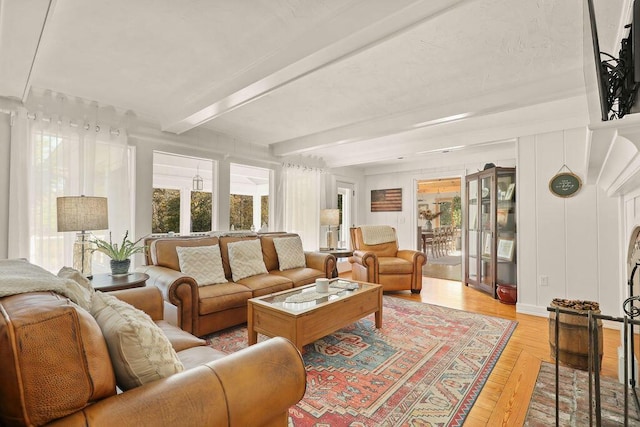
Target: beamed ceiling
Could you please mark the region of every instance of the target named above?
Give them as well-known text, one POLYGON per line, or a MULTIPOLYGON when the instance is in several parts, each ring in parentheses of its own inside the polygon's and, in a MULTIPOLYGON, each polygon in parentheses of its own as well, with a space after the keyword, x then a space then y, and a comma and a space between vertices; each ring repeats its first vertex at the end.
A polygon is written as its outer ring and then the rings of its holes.
MULTIPOLYGON (((132 111, 141 120, 169 134, 225 134, 239 142, 267 147, 274 157, 311 156, 329 167, 352 166, 370 167, 408 162, 439 166, 449 157, 476 159, 514 157, 514 137, 587 124, 589 119, 585 95, 583 45, 583 0, 306 0, 187 1, 163 0, 0 0, 0 95, 24 103, 30 89, 49 90, 132 111)), ((595 0, 602 50, 615 53, 630 0, 595 0)))

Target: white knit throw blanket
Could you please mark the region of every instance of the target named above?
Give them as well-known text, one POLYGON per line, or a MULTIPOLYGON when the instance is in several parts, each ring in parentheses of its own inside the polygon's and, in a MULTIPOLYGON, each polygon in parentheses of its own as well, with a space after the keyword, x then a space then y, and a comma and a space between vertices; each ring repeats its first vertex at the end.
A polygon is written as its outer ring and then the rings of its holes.
POLYGON ((362 234, 363 242, 367 245, 373 245, 385 243, 392 242, 396 241, 396 237, 395 230, 391 226, 383 225, 370 225, 368 226, 360 226, 362 234))
POLYGON ((0 260, 0 297, 24 293, 43 291, 51 291, 57 293, 66 297, 83 308, 88 309, 91 307, 91 293, 73 280, 59 277, 54 275, 40 267, 30 263, 24 259, 9 259, 5 260, 0 260))

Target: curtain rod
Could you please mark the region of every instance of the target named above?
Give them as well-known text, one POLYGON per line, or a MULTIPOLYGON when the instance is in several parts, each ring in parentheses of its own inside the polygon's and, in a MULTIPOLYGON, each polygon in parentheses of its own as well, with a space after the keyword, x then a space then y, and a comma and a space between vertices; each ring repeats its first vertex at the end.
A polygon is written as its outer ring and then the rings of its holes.
MULTIPOLYGON (((121 131, 117 128, 109 128, 109 133, 114 136, 119 136, 121 131)), ((73 128, 79 128, 80 126, 79 124, 69 119, 69 126, 73 128)), ((37 113, 27 113, 27 118, 33 120, 37 119, 37 113)), ((41 119, 42 121, 50 123, 53 121, 51 117, 42 116, 41 119)), ((89 123, 85 123, 82 127, 84 130, 88 131, 91 129, 91 125, 89 123)), ((101 132, 101 127, 96 124, 95 127, 95 132, 101 132)), ((58 119, 57 123, 62 125, 62 120, 58 119)))

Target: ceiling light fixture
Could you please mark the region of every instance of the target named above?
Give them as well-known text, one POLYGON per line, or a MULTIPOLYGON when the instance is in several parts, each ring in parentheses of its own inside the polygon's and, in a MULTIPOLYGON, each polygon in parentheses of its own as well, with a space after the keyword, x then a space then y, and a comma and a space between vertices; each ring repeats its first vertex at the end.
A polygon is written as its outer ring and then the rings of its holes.
POLYGON ((199 164, 197 167, 197 172, 192 181, 192 189, 195 191, 202 191, 203 189, 203 179, 199 174, 199 164))

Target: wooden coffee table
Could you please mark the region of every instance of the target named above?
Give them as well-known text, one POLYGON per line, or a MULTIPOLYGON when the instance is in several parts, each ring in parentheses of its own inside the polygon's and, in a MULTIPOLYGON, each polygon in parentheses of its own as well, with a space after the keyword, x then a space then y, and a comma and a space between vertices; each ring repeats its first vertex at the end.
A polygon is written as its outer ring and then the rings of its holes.
POLYGON ((318 294, 315 290, 315 284, 300 287, 260 297, 249 299, 248 304, 248 342, 250 346, 256 343, 258 333, 271 337, 278 336, 289 338, 301 351, 303 346, 325 336, 370 314, 375 313, 375 328, 382 328, 382 286, 375 284, 342 280, 332 280, 329 294, 318 294), (356 284, 358 289, 352 290, 341 289, 337 287, 346 282, 356 284), (301 299, 305 301, 294 302, 301 299))

